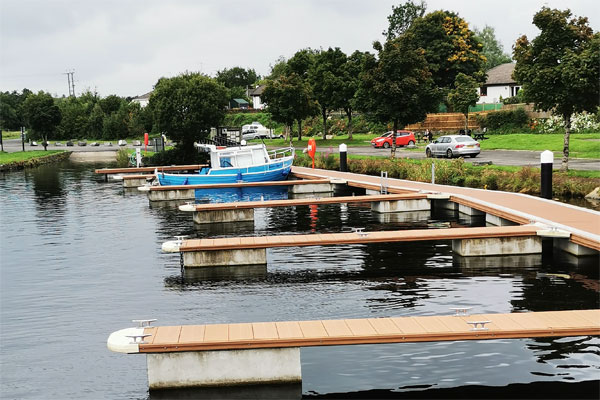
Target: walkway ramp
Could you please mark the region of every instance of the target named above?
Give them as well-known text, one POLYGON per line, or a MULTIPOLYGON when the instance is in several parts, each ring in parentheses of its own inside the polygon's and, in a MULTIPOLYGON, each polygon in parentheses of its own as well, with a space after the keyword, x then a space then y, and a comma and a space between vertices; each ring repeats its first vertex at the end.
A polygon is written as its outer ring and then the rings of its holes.
POLYGON ((386 201, 391 201, 421 199, 427 199, 429 195, 421 193, 410 193, 408 194, 378 195, 360 196, 317 197, 311 198, 256 201, 221 203, 194 204, 178 206, 181 211, 193 211, 197 212, 223 210, 248 209, 261 208, 284 207, 289 207, 307 205, 362 203, 386 201))
POLYGON ((108 338, 108 346, 112 351, 127 353, 157 353, 215 350, 227 350, 292 347, 421 342, 492 339, 600 335, 600 309, 588 310, 552 311, 499 314, 450 315, 329 320, 269 322, 148 327, 144 328, 131 328, 115 332, 108 338), (130 336, 147 335, 141 343, 134 343, 130 336))

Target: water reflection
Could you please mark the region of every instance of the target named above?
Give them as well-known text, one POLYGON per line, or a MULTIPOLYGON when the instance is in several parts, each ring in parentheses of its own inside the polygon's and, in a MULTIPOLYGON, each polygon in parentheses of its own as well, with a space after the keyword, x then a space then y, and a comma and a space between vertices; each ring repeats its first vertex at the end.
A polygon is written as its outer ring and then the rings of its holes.
POLYGON ((296 384, 282 384, 220 387, 185 389, 153 390, 149 392, 148 400, 179 399, 221 399, 225 400, 232 399, 298 399, 302 398, 302 383, 296 384))

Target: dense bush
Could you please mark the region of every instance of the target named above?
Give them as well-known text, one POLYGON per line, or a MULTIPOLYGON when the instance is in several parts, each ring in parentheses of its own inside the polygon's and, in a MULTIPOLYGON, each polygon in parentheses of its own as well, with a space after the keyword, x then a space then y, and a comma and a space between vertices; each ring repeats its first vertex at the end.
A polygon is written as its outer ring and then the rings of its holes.
POLYGON ((529 127, 530 119, 526 111, 522 108, 518 108, 513 110, 503 110, 491 112, 485 115, 481 115, 475 116, 481 127, 487 128, 490 133, 497 133, 502 134, 522 132, 529 127))
POLYGON ((177 146, 172 149, 155 153, 150 157, 144 159, 144 164, 150 166, 159 166, 181 164, 201 164, 208 163, 208 153, 198 152, 195 148, 189 149, 177 146))

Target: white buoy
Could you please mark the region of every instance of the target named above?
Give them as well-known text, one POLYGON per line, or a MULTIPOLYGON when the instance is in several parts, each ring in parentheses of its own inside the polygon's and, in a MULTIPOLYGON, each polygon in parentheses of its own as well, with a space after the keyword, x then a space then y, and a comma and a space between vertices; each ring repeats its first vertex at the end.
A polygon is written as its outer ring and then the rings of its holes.
POLYGON ((181 211, 188 212, 194 212, 196 209, 195 205, 193 203, 189 202, 188 203, 181 205, 177 208, 181 211))

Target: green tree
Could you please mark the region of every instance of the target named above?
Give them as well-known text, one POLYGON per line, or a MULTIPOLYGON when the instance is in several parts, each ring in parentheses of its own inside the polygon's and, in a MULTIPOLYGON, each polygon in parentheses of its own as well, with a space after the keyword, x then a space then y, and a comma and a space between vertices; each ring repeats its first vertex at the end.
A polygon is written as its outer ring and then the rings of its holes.
POLYGON ((365 53, 357 50, 346 59, 346 62, 342 68, 343 74, 343 87, 340 94, 341 106, 344 110, 348 119, 348 137, 351 141, 353 137, 353 131, 352 114, 355 107, 356 99, 356 94, 358 90, 360 82, 359 76, 363 67, 365 57, 365 53))
POLYGON ((99 139, 103 137, 103 121, 105 115, 100 105, 101 104, 96 103, 93 108, 88 118, 88 133, 90 137, 99 139))
POLYGON ((45 150, 47 150, 48 141, 52 136, 61 120, 61 112, 50 94, 41 91, 36 94, 30 94, 25 100, 23 104, 23 112, 26 123, 29 129, 36 135, 42 138, 42 142, 45 150))
POLYGON ((162 78, 158 80, 149 102, 153 113, 155 123, 158 130, 177 142, 177 146, 181 152, 183 159, 195 159, 194 140, 206 138, 210 132, 210 128, 218 126, 223 120, 228 101, 226 88, 214 79, 198 73, 191 73, 187 72, 172 78, 162 78))
POLYGON ((124 99, 116 95, 109 95, 99 101, 103 111, 107 115, 117 112, 122 105, 125 101, 124 99))
POLYGON ((334 49, 330 48, 326 51, 321 51, 315 54, 308 73, 308 79, 311 85, 314 98, 317 101, 320 108, 323 125, 323 139, 327 134, 327 118, 332 110, 341 108, 344 104, 343 99, 345 86, 344 77, 344 68, 347 61, 346 55, 338 48, 334 49))
POLYGON ((478 90, 479 84, 475 79, 462 73, 458 73, 453 89, 451 89, 448 95, 448 103, 452 106, 454 110, 463 113, 465 116, 465 132, 468 132, 468 121, 469 107, 474 106, 479 98, 478 90))
POLYGON ((229 89, 240 87, 244 89, 252 85, 260 79, 260 76, 256 73, 254 69, 249 69, 247 70, 241 67, 237 66, 229 69, 226 68, 216 73, 216 80, 222 84, 229 89))
POLYGON ((476 28, 473 29, 474 34, 477 39, 482 45, 482 55, 486 58, 485 71, 487 71, 496 66, 511 62, 511 56, 505 53, 502 45, 496 38, 494 28, 487 25, 480 31, 476 28))
POLYGON ((19 130, 24 125, 24 121, 22 107, 25 100, 32 92, 28 89, 24 88, 21 93, 16 91, 10 92, 0 92, 0 129, 7 130, 19 130))
POLYGON ((270 73, 267 78, 269 80, 275 80, 280 77, 286 74, 287 68, 287 63, 286 59, 282 56, 280 56, 275 62, 275 63, 270 65, 270 73))
POLYGON ((455 13, 447 11, 435 11, 413 21, 410 27, 407 31, 414 42, 413 47, 425 49, 424 54, 435 84, 447 94, 448 90, 452 88, 459 72, 473 77, 480 83, 485 82, 485 58, 481 53, 482 45, 469 28, 467 23, 455 13))
POLYGON ((392 14, 387 17, 389 25, 387 30, 382 32, 388 41, 396 38, 405 32, 410 26, 415 19, 423 17, 426 11, 427 5, 425 1, 422 1, 418 4, 414 3, 410 0, 398 6, 392 6, 392 14))
POLYGON ((575 113, 584 111, 596 112, 599 106, 600 90, 600 64, 597 59, 600 52, 600 33, 594 33, 586 17, 573 18, 570 10, 563 11, 544 7, 533 16, 533 23, 540 31, 539 35, 530 42, 526 36, 519 37, 514 47, 513 56, 517 62, 512 76, 525 88, 524 96, 525 100, 533 103, 537 109, 553 112, 563 117, 565 130, 561 171, 568 171, 569 143, 571 127, 571 116, 575 113))
MULTIPOLYGON (((369 53, 365 57, 364 70, 361 76, 361 80, 357 96, 357 103, 362 110, 368 113, 369 117, 383 123, 392 122, 394 133, 402 126, 424 120, 427 113, 435 110, 440 99, 439 92, 436 88, 426 61, 423 49, 414 47, 414 39, 410 34, 406 33, 396 39, 386 42, 384 46, 376 42, 373 47, 378 51, 378 59, 369 53)), ((396 140, 392 140, 392 157, 395 157, 396 140)))
POLYGON ((302 121, 305 119, 318 113, 318 107, 312 96, 312 92, 309 84, 302 79, 298 74, 292 72, 291 74, 281 76, 275 80, 269 80, 266 85, 263 95, 264 100, 267 105, 267 111, 271 114, 274 121, 282 123, 290 130, 294 122, 298 122, 298 140, 302 140, 302 121))

